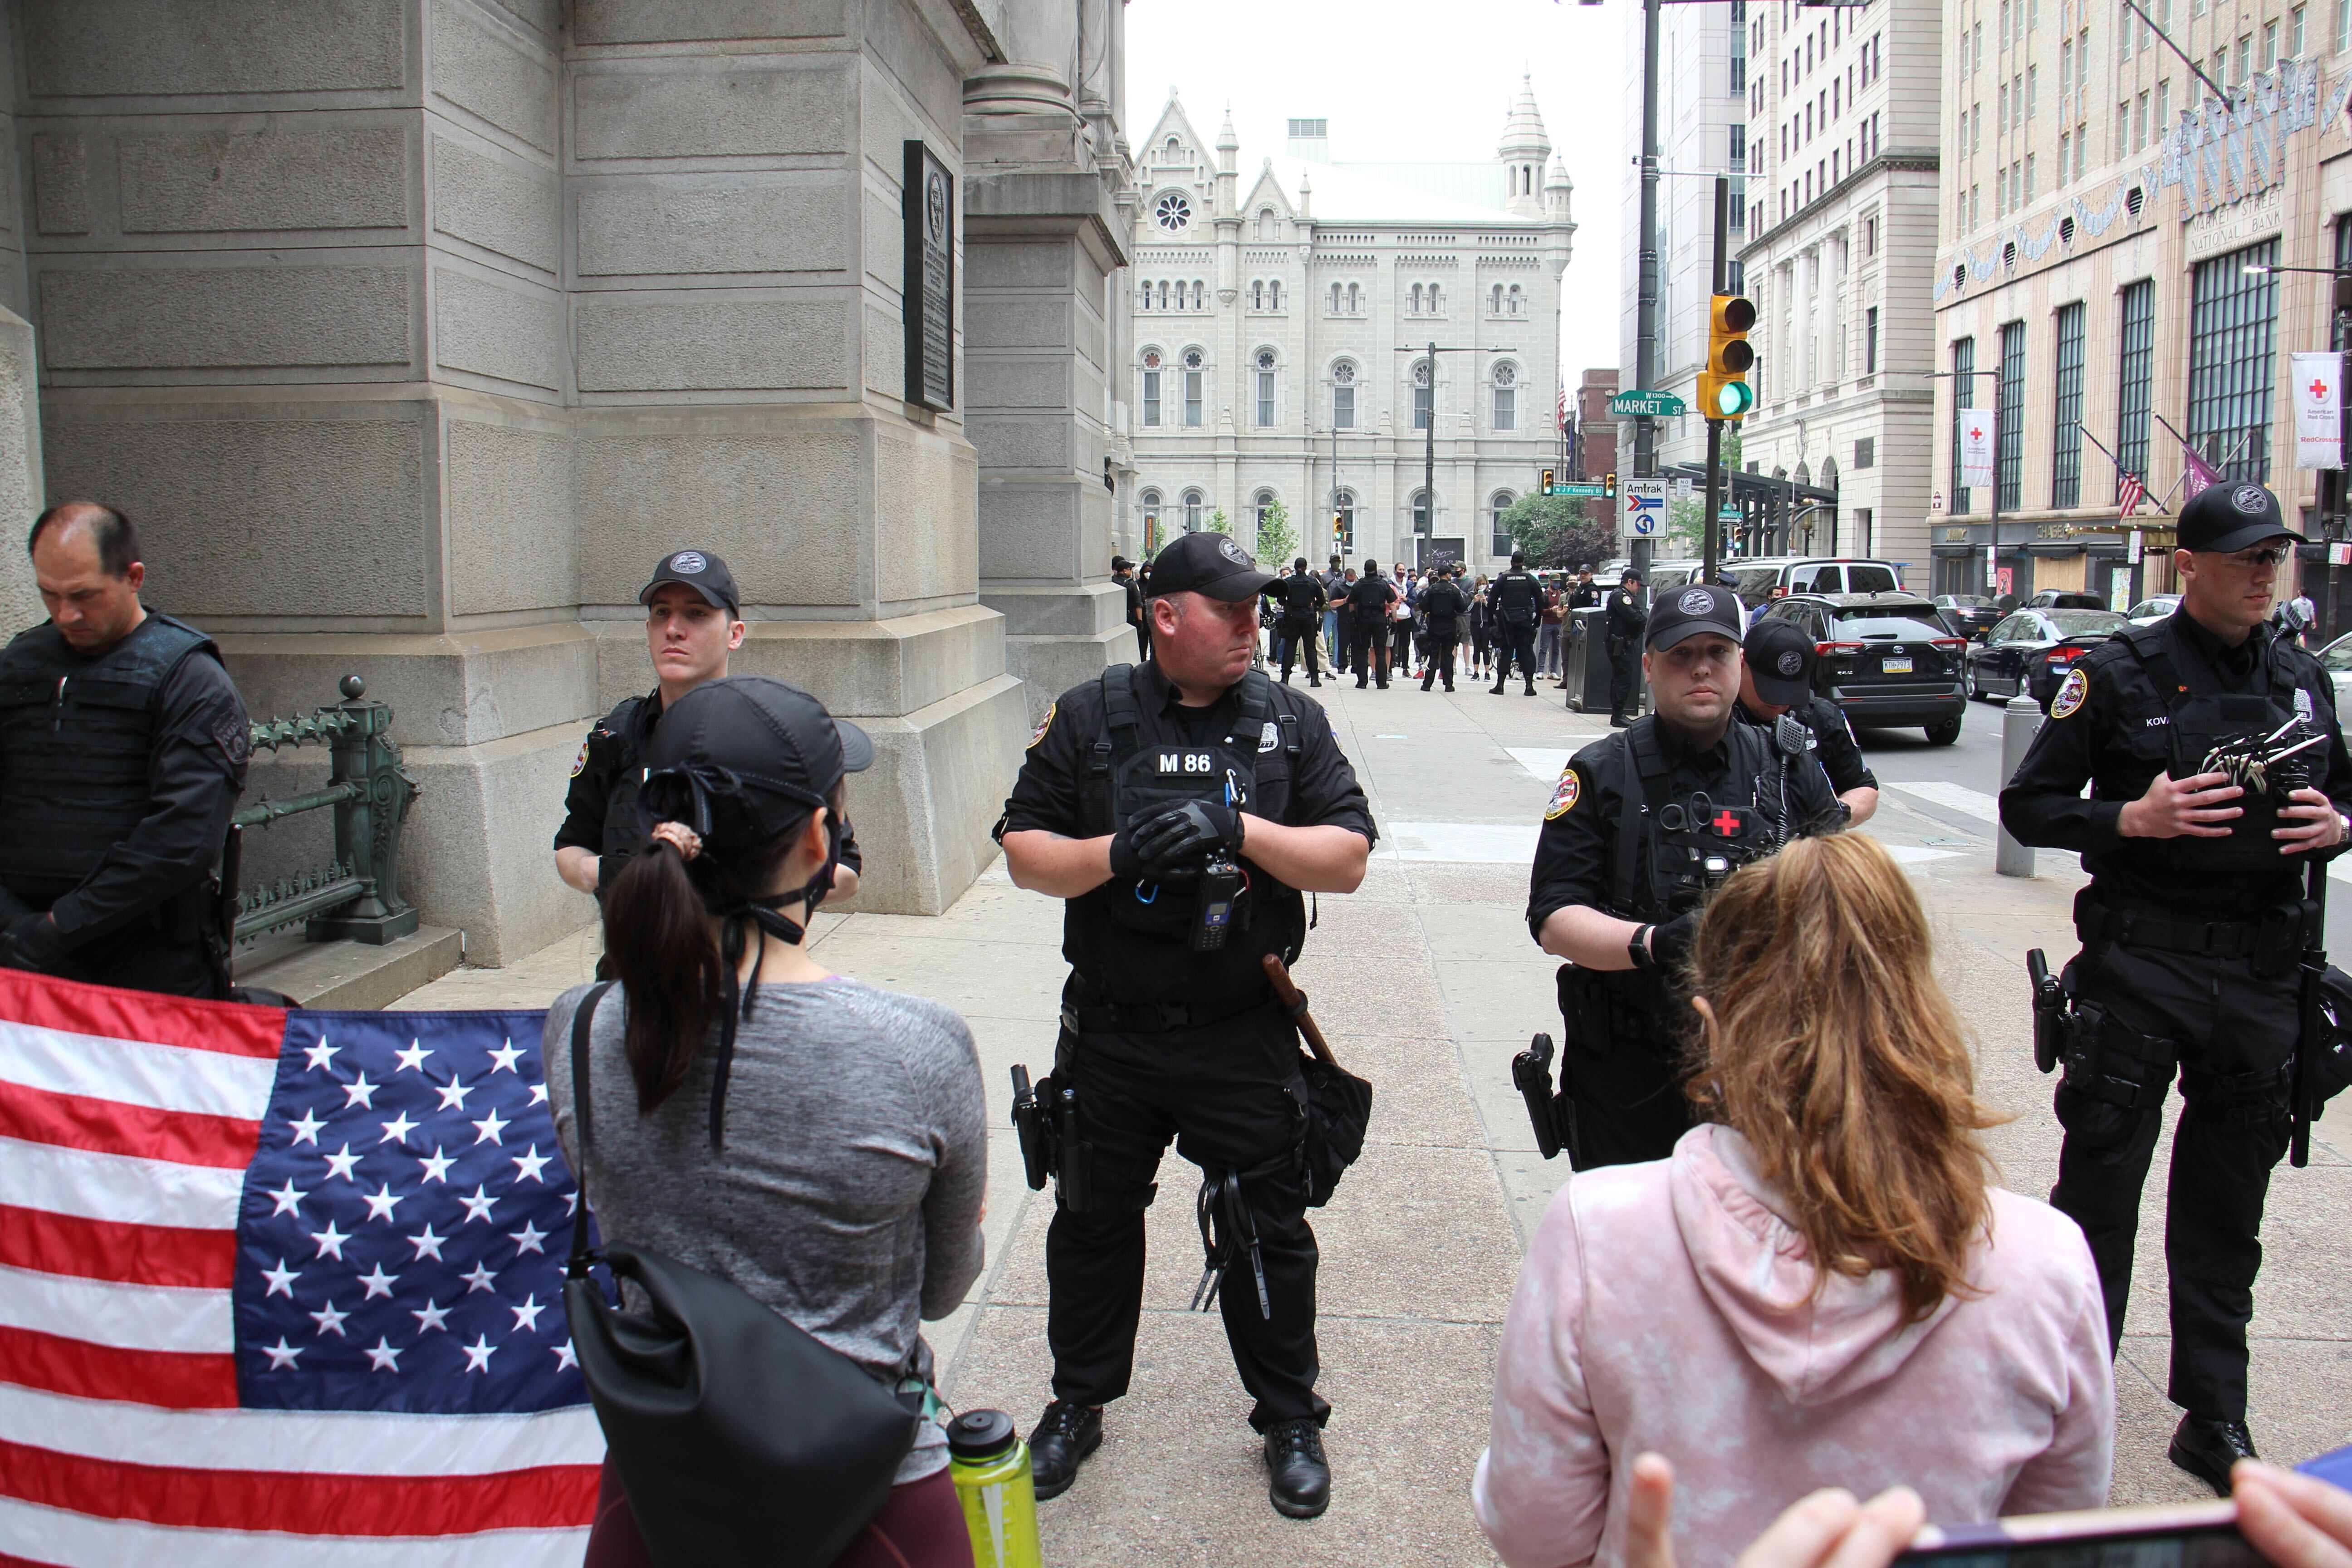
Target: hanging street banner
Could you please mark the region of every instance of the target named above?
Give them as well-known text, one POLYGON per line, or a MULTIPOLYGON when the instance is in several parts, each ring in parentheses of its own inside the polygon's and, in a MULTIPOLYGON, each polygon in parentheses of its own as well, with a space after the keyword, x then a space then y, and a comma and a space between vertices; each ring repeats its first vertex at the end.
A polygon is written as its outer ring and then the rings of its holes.
POLYGON ((1664 536, 1667 520, 1667 481, 1662 478, 1621 479, 1621 535, 1627 539, 1657 539, 1664 536))
POLYGON ((1988 487, 1994 483, 1994 445, 1996 426, 1992 409, 1963 408, 1958 412, 1961 471, 1960 484, 1969 488, 1988 487))
POLYGON ((2293 378, 2297 444, 2297 469, 2335 469, 2342 467, 2341 435, 2342 402, 2340 386, 2343 356, 2336 353, 2297 353, 2293 354, 2293 378))

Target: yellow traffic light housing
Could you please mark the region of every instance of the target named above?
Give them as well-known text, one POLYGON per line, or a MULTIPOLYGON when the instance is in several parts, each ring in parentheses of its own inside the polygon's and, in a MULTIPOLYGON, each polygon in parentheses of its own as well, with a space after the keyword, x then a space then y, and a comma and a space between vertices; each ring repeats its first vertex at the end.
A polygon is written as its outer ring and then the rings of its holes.
POLYGON ((1616 499, 1618 490, 1616 472, 1612 471, 1605 476, 1603 483, 1603 499, 1612 500, 1616 499))
POLYGON ((1743 296, 1717 294, 1711 300, 1707 363, 1697 383, 1697 411, 1710 420, 1738 421, 1754 409, 1755 395, 1746 378, 1756 356, 1746 337, 1758 318, 1753 301, 1743 296))
POLYGON ((1548 468, 1540 470, 1540 493, 1548 498, 1553 493, 1555 487, 1555 469, 1548 468))

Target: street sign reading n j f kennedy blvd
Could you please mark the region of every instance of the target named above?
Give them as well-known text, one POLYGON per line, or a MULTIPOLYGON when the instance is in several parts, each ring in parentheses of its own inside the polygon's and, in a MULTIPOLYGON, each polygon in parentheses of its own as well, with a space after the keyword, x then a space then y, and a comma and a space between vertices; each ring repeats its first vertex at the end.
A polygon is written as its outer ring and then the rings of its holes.
POLYGON ((1627 539, 1654 539, 1664 536, 1667 519, 1666 479, 1633 478, 1621 479, 1621 535, 1627 539))
POLYGON ((1609 414, 1615 418, 1644 416, 1664 417, 1680 416, 1687 412, 1685 399, 1673 394, 1651 390, 1633 390, 1615 394, 1610 398, 1609 414))

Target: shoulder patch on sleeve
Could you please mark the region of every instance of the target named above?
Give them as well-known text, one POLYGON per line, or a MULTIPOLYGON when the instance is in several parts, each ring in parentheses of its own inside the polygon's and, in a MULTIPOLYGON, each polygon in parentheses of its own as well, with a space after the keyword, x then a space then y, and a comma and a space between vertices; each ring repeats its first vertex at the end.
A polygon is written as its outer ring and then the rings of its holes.
POLYGON ((593 735, 583 739, 570 772, 570 776, 575 778, 581 775, 587 765, 593 735))
POLYGON ((2087 697, 2089 689, 2088 672, 2084 668, 2077 668, 2070 670, 2053 702, 2050 712, 2053 719, 2063 719, 2070 717, 2082 707, 2087 697))
POLYGON ((1027 746, 1032 749, 1045 737, 1055 716, 1058 702, 1049 702, 1048 709, 1035 726, 1027 746))
POLYGON ((1580 791, 1580 783, 1572 763, 1564 768, 1546 809, 1545 819, 1549 821, 1566 815, 1577 803, 1580 791))

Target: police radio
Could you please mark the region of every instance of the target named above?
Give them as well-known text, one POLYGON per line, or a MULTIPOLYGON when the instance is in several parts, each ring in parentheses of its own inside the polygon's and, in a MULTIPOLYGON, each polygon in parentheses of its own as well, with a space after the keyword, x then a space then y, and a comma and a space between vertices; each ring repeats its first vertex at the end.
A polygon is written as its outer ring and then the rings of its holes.
POLYGON ((1190 950, 1196 952, 1219 951, 1225 945, 1231 931, 1235 900, 1246 879, 1240 867, 1223 849, 1213 850, 1202 869, 1195 895, 1194 913, 1189 938, 1190 950))

